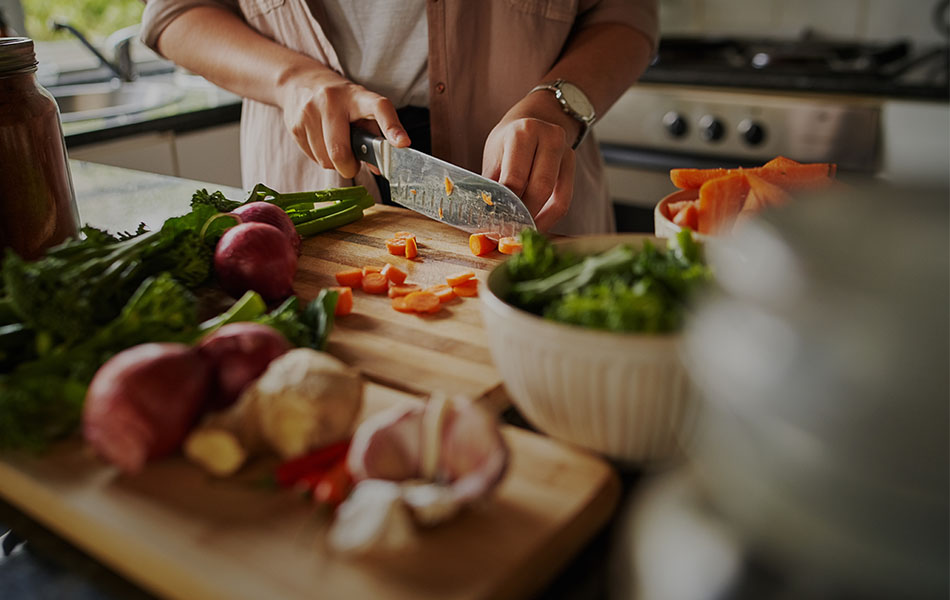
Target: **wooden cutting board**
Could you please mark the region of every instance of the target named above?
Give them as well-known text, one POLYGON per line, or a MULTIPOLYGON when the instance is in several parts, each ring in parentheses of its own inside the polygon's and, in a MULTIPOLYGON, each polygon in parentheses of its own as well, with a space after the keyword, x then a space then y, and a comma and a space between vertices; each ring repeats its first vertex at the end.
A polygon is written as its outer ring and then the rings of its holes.
MULTIPOLYGON (((359 368, 369 378, 392 387, 416 393, 444 392, 465 394, 473 398, 502 397, 500 376, 492 363, 482 323, 478 298, 461 298, 445 305, 439 314, 422 316, 394 311, 387 296, 354 291, 354 313, 337 319, 329 341, 328 352, 359 368)), ((294 289, 304 299, 312 299, 324 287, 337 285, 334 274, 349 267, 382 266, 389 262, 408 273, 407 281, 427 287, 445 282, 446 275, 472 270, 481 281, 505 256, 496 252, 486 258, 471 255, 466 233, 405 209, 378 205, 367 211, 363 219, 340 229, 323 233, 304 241, 294 289), (419 256, 412 260, 389 254, 384 242, 400 230, 416 234, 419 247, 419 256)))
MULTIPOLYGON (((254 478, 216 481, 178 457, 153 463, 138 477, 125 477, 88 455, 78 440, 64 443, 42 457, 3 457, 0 461, 0 496, 143 587, 160 596, 181 600, 288 598, 378 598, 443 600, 521 597, 539 589, 609 517, 619 496, 619 483, 613 470, 603 460, 523 430, 506 427, 503 434, 513 453, 510 468, 495 496, 487 505, 466 512, 447 524, 422 532, 415 548, 386 558, 353 560, 333 555, 323 545, 328 520, 293 492, 269 490, 253 484, 254 478)), ((370 383, 365 391, 368 412, 401 402, 419 402, 417 398, 370 383)))

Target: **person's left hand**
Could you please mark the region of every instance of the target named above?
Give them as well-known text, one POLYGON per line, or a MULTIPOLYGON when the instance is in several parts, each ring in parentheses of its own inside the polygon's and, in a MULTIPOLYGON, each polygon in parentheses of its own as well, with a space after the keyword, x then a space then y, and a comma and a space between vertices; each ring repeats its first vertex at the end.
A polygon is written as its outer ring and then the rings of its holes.
POLYGON ((505 185, 521 198, 533 216, 539 230, 546 231, 555 225, 567 212, 573 197, 575 154, 571 146, 579 131, 581 125, 564 112, 550 92, 538 91, 528 95, 511 108, 488 136, 483 155, 482 174, 505 185))

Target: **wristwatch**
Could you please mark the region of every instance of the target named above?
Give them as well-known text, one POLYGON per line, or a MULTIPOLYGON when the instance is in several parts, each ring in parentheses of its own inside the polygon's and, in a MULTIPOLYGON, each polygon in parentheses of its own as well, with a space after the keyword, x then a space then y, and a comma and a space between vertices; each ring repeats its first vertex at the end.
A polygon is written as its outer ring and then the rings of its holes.
POLYGON ((575 119, 580 123, 581 128, 572 148, 576 149, 586 135, 596 119, 596 115, 593 106, 581 89, 575 85, 562 79, 558 79, 553 82, 541 84, 533 88, 529 94, 542 90, 551 91, 561 106, 563 111, 575 119))

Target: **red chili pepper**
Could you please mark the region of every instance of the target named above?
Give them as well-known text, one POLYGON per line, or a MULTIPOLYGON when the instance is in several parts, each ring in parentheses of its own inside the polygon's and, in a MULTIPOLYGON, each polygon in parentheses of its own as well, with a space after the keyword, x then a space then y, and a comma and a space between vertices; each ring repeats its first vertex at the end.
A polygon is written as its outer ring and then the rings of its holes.
POLYGON ((314 489, 314 499, 319 503, 328 504, 335 507, 342 503, 349 494, 352 487, 353 481, 351 476, 347 468, 345 461, 341 461, 328 471, 319 482, 314 489))
POLYGON ((309 488, 314 485, 331 469, 336 465, 343 463, 350 444, 350 440, 344 440, 323 447, 301 456, 281 463, 276 469, 275 478, 279 486, 286 488, 295 486, 299 482, 305 482, 309 488))

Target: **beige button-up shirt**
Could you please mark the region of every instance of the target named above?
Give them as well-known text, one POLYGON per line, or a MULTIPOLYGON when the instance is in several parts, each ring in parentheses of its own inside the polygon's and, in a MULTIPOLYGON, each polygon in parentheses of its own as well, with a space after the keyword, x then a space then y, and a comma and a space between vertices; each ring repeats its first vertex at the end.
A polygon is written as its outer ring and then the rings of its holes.
MULTIPOLYGON (((638 30, 655 45, 657 36, 656 0, 427 0, 429 99, 433 155, 478 173, 481 169, 482 153, 487 136, 511 106, 521 99, 558 59, 573 28, 608 22, 626 24, 638 30)), ((143 41, 154 50, 161 32, 173 19, 194 6, 213 5, 231 9, 262 35, 317 60, 346 76, 325 32, 326 17, 319 2, 303 0, 148 0, 143 17, 143 41)), ((286 192, 354 185, 334 171, 321 168, 304 154, 284 125, 279 108, 245 98, 241 123, 242 177, 245 188, 260 182, 286 192)), ((554 230, 559 233, 574 234, 612 231, 615 226, 600 155, 594 135, 589 135, 577 150, 573 202, 567 215, 554 230)), ((368 169, 363 168, 354 180, 378 195, 376 184, 368 169)))

